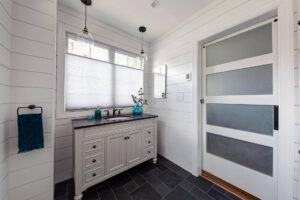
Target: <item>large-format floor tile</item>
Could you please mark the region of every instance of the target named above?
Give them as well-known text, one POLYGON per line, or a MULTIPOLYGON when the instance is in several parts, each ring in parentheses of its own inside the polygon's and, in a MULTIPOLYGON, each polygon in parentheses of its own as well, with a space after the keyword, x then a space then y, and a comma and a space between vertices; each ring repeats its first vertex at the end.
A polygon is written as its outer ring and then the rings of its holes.
POLYGON ((59 183, 55 185, 55 197, 65 196, 67 192, 67 182, 69 181, 66 181, 59 183))
POLYGON ((169 170, 168 170, 164 172, 159 176, 159 177, 162 182, 163 182, 172 189, 176 187, 183 179, 173 172, 169 170))
POLYGON ((160 200, 161 198, 161 196, 150 184, 146 183, 138 189, 132 193, 131 194, 133 200, 160 200))
POLYGON ((164 197, 165 196, 172 191, 166 184, 163 183, 159 185, 156 189, 160 195, 164 197))
POLYGON ((136 182, 134 183, 136 183, 141 186, 142 185, 146 183, 148 181, 140 174, 134 174, 136 175, 130 177, 136 182))
POLYGON ((125 189, 125 188, 122 187, 120 188, 116 190, 115 189, 115 194, 117 198, 117 200, 131 200, 131 196, 129 194, 125 189))
POLYGON ((139 185, 136 184, 135 181, 131 181, 127 183, 124 185, 124 188, 130 193, 136 190, 137 188, 138 190, 139 185))
POLYGON ((196 200, 192 195, 183 189, 179 186, 177 187, 170 193, 166 196, 166 200, 196 200))
MULTIPOLYGON (((158 162, 155 166, 151 160, 144 163, 107 180, 92 187, 83 192, 83 200, 242 200, 229 192, 201 177, 195 177, 185 170, 161 156, 158 156, 158 162)), ((73 179, 71 179, 55 185, 55 200, 74 200, 74 183, 73 179)))
POLYGON ((187 191, 189 191, 195 186, 186 180, 183 180, 179 185, 184 189, 187 191))
POLYGON ((206 192, 210 189, 213 184, 213 183, 207 180, 200 176, 199 177, 195 177, 191 175, 192 176, 190 176, 186 179, 196 186, 205 192, 206 192))
POLYGON ((97 187, 94 186, 88 189, 83 193, 83 197, 82 200, 99 200, 99 197, 97 187))
POLYGON ((195 187, 190 191, 192 192, 190 192, 192 196, 193 196, 197 199, 204 200, 214 200, 213 198, 206 193, 202 191, 196 187, 195 187))
POLYGON ((144 176, 151 185, 155 188, 161 184, 162 183, 160 179, 156 176, 153 175, 153 173, 149 172, 146 174, 144 174, 144 176))
POLYGON ((217 200, 231 200, 223 194, 218 191, 214 189, 211 189, 208 193, 210 196, 217 200))
POLYGON ((111 178, 110 181, 109 181, 113 190, 117 189, 122 186, 131 181, 132 180, 129 175, 125 172, 122 173, 116 176, 111 178))

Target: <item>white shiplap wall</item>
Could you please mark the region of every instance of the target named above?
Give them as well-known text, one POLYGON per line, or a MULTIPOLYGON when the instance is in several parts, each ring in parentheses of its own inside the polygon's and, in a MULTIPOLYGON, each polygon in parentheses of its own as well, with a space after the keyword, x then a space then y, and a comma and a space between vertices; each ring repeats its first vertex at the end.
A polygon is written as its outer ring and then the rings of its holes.
POLYGON ((9 130, 10 108, 10 77, 11 73, 10 54, 11 48, 12 26, 12 22, 10 17, 12 4, 10 0, 0 0, 0 95, 0 156, 0 200, 4 200, 8 199, 9 175, 9 130))
POLYGON ((12 0, 12 12, 11 16, 12 24, 11 57, 11 77, 10 84, 11 88, 10 93, 10 101, 9 144, 9 200, 28 199, 45 199, 49 200, 53 199, 53 164, 54 114, 54 86, 55 64, 55 46, 56 24, 56 0, 12 0), (17 122, 16 109, 20 106, 26 106, 30 104, 40 105, 44 107, 43 120, 45 144, 44 149, 18 154, 17 122))
MULTIPOLYGON (((56 118, 55 137, 55 183, 60 182, 73 177, 72 171, 73 167, 73 135, 71 121, 71 117, 60 116, 57 114, 56 118)), ((63 88, 63 80, 59 77, 60 71, 64 66, 64 46, 66 43, 63 37, 66 31, 77 33, 81 30, 84 23, 83 19, 83 15, 61 5, 58 5, 58 15, 57 19, 58 27, 57 50, 57 65, 58 71, 57 80, 57 98, 62 93, 61 88, 63 88)), ((88 27, 90 32, 92 33, 96 40, 114 46, 133 52, 139 52, 141 44, 140 42, 140 38, 136 38, 121 31, 89 16, 88 21, 88 27)), ((147 91, 150 75, 147 75, 150 73, 146 65, 145 70, 145 98, 149 100, 149 91, 147 91)), ((145 45, 145 52, 149 51, 147 42, 145 45)), ((80 117, 88 115, 86 113, 80 117)), ((61 109, 58 105, 56 108, 61 109)), ((58 99, 57 104, 60 103, 58 99)), ((58 111, 56 113, 62 113, 58 111)))
POLYGON ((299 128, 300 123, 299 119, 300 101, 299 94, 300 81, 299 83, 300 72, 299 67, 300 51, 300 45, 299 47, 300 41, 300 26, 297 24, 300 19, 300 13, 299 15, 300 7, 300 1, 298 0, 294 0, 294 19, 295 27, 294 25, 295 39, 295 92, 295 123, 295 132, 294 130, 295 138, 295 157, 294 172, 295 176, 294 183, 294 199, 300 199, 299 170, 299 162, 300 162, 299 158, 299 154, 298 152, 300 147, 299 134, 300 129, 299 128))

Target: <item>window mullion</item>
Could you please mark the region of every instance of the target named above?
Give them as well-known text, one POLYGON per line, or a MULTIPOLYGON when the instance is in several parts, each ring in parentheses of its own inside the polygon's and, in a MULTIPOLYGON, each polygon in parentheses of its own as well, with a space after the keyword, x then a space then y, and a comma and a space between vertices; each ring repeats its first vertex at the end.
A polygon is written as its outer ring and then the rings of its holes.
POLYGON ((112 94, 112 107, 115 107, 116 106, 115 101, 116 103, 115 97, 116 99, 116 93, 115 95, 116 88, 115 90, 116 85, 115 82, 116 84, 115 78, 116 74, 115 76, 115 70, 116 72, 115 67, 116 67, 114 63, 115 57, 115 49, 110 49, 109 52, 109 56, 110 62, 112 65, 112 91, 113 89, 112 94))

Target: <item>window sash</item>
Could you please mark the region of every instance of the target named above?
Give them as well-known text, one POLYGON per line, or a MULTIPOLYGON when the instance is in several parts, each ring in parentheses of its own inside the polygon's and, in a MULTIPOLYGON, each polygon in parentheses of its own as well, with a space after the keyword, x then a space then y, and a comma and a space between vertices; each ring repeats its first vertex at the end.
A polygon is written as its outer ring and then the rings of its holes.
MULTIPOLYGON (((130 52, 129 51, 106 44, 103 43, 98 41, 94 41, 94 46, 101 47, 99 48, 107 49, 109 53, 108 54, 109 56, 108 61, 102 60, 101 61, 109 62, 112 64, 116 64, 122 66, 130 67, 131 68, 138 69, 138 68, 128 66, 130 65, 123 65, 115 63, 115 52, 116 53, 122 54, 129 57, 136 58, 140 59, 140 63, 141 63, 140 69, 143 70, 144 66, 144 61, 142 57, 137 54, 130 52), (114 56, 110 56, 113 54, 114 56)), ((76 41, 76 34, 68 32, 66 32, 67 44, 67 49, 66 53, 84 57, 92 59, 96 59, 91 57, 91 50, 90 48, 89 56, 84 56, 72 53, 69 49, 69 38, 76 41)), ((95 60, 99 60, 101 59, 97 59, 95 60)))
MULTIPOLYGON (((134 106, 134 104, 131 100, 131 94, 137 95, 137 92, 140 87, 143 87, 144 81, 144 70, 120 65, 112 64, 112 63, 99 60, 82 56, 66 53, 66 60, 65 67, 66 71, 65 82, 65 111, 72 111, 87 110, 96 108, 98 105, 102 108, 123 107, 130 107, 134 106), (112 67, 112 74, 111 83, 112 95, 111 97, 112 99, 109 105, 105 106, 101 105, 101 104, 100 100, 99 103, 89 106, 86 102, 87 101, 85 98, 85 104, 83 103, 82 107, 69 104, 70 102, 70 97, 68 91, 69 91, 68 86, 68 80, 69 76, 68 71, 68 67, 70 67, 68 63, 68 57, 72 57, 73 56, 80 59, 85 59, 87 63, 89 59, 90 61, 95 62, 93 63, 98 62, 101 66, 101 62, 104 66, 105 64, 113 66, 112 67), (120 94, 115 91, 117 90, 121 91, 120 90, 123 86, 119 84, 115 81, 117 75, 116 69, 123 71, 130 70, 130 75, 132 73, 139 74, 142 76, 137 84, 132 84, 137 87, 133 91, 131 87, 129 85, 126 89, 126 83, 124 84, 125 86, 124 90, 131 92, 128 96, 124 97, 124 93, 122 97, 122 92, 120 92, 120 94), (124 101, 121 101, 125 98, 126 103, 124 105, 124 101)), ((126 81, 126 75, 125 77, 125 83, 126 81)), ((120 81, 124 81, 124 79, 120 81)), ((84 97, 86 98, 88 95, 84 97)), ((127 81, 131 78, 128 79, 127 81)))

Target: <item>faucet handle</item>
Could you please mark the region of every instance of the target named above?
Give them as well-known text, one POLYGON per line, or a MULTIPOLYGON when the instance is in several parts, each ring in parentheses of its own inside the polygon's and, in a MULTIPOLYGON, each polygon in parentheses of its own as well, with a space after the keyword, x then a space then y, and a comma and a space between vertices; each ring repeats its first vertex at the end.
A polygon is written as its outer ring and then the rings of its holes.
POLYGON ((113 111, 113 115, 114 117, 117 110, 118 112, 118 109, 114 108, 113 111))
POLYGON ((102 112, 105 112, 107 113, 107 118, 109 118, 110 112, 109 114, 109 109, 107 109, 102 112))
POLYGON ((121 110, 122 110, 124 109, 119 109, 118 111, 118 115, 121 115, 121 110))

